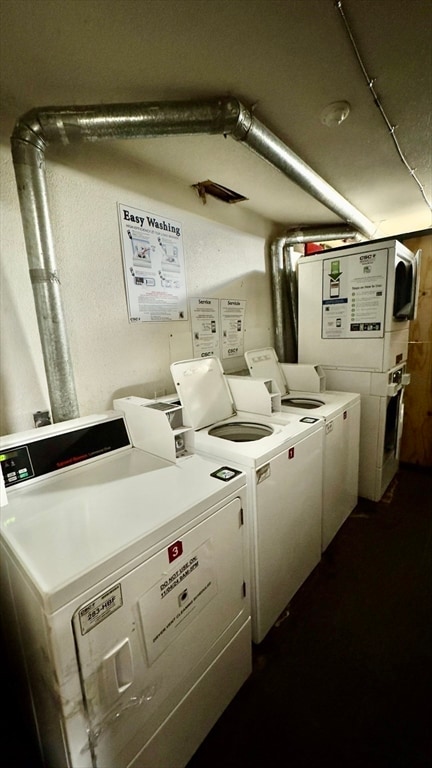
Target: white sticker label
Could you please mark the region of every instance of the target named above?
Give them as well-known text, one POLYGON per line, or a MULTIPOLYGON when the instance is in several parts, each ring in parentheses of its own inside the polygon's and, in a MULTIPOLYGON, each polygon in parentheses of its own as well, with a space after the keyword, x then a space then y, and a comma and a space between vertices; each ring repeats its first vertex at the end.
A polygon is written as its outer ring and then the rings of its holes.
POLYGON ((193 552, 177 560, 172 570, 166 574, 146 593, 139 600, 144 635, 149 665, 153 662, 213 598, 218 592, 214 573, 212 547, 210 539, 193 552))
POLYGON ((117 584, 79 609, 79 619, 82 636, 84 635, 122 606, 123 604, 121 585, 117 584))
POLYGON ((271 473, 270 465, 269 463, 259 468, 256 472, 256 476, 257 484, 259 484, 270 477, 271 473))

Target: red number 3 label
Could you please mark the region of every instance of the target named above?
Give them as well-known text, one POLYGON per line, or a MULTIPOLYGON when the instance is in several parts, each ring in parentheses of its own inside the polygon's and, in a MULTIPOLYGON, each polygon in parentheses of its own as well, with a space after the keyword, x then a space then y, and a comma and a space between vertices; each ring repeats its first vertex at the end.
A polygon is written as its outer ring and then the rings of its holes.
POLYGON ((183 546, 181 541, 176 541, 168 547, 168 555, 169 563, 173 562, 173 561, 183 554, 183 546))

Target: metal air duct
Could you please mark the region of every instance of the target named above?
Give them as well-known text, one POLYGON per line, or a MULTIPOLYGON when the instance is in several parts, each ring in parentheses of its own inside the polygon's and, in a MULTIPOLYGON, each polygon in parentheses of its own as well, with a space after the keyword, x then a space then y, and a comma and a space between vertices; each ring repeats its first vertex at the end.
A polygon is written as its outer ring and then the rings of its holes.
POLYGON ((79 413, 61 298, 49 212, 45 168, 45 150, 50 143, 92 142, 101 140, 132 139, 178 135, 211 134, 231 135, 283 173, 351 226, 370 239, 375 232, 375 226, 320 177, 263 125, 253 115, 239 100, 230 97, 201 102, 161 102, 81 106, 45 107, 32 110, 18 120, 11 138, 12 151, 26 245, 51 404, 52 417, 55 422, 77 417, 79 413))
POLYGON ((282 362, 297 362, 298 350, 298 296, 296 271, 293 265, 293 255, 294 245, 312 242, 318 242, 342 240, 361 240, 362 238, 358 231, 345 227, 320 228, 315 227, 302 230, 294 230, 275 239, 271 245, 271 278, 273 313, 275 328, 275 348, 278 358, 282 362))

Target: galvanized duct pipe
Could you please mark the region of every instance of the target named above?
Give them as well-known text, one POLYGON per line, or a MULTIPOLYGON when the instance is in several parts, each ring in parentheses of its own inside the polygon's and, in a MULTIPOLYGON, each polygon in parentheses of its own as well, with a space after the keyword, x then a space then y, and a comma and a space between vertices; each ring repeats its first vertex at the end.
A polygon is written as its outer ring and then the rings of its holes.
POLYGON ((169 102, 57 107, 47 107, 33 110, 18 120, 11 138, 12 150, 28 258, 51 404, 52 415, 54 422, 76 417, 79 413, 56 266, 48 204, 45 170, 45 152, 48 145, 53 142, 66 144, 83 141, 148 138, 176 135, 209 134, 231 135, 282 172, 341 218, 367 237, 372 237, 375 226, 322 179, 257 120, 250 111, 233 97, 203 102, 169 102))
POLYGON ((296 270, 293 266, 293 246, 299 244, 350 239, 351 240, 358 240, 362 239, 358 231, 346 227, 320 228, 315 227, 304 230, 291 231, 273 241, 271 245, 271 279, 274 321, 275 325, 275 349, 280 362, 297 362, 298 350, 298 298, 296 270))

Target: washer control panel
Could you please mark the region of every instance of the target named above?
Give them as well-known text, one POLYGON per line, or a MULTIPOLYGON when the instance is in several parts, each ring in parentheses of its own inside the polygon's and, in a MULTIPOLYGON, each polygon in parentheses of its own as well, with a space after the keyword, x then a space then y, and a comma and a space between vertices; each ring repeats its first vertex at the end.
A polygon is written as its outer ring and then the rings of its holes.
POLYGON ((56 434, 42 434, 24 444, 11 445, 0 447, 0 461, 5 487, 10 488, 16 485, 45 475, 64 470, 83 462, 131 445, 123 418, 119 416, 114 419, 99 422, 72 430, 61 431, 56 434))
POLYGON ((7 487, 21 481, 29 479, 35 476, 30 457, 29 451, 27 446, 23 446, 4 451, 0 455, 0 459, 5 485, 7 487))

